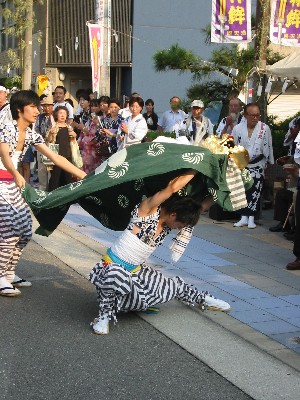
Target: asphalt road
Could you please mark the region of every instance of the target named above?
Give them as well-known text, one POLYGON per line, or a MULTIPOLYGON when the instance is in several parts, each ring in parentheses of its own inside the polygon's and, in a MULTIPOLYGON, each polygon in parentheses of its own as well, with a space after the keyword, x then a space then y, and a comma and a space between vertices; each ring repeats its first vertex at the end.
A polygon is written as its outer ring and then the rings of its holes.
POLYGON ((19 274, 31 280, 34 285, 30 288, 22 288, 22 295, 16 298, 0 298, 1 327, 0 334, 1 358, 0 367, 0 398, 4 400, 27 400, 98 399, 105 400, 140 399, 147 400, 166 399, 245 400, 251 398, 195 357, 133 313, 120 315, 118 325, 112 326, 110 335, 98 336, 92 333, 89 323, 97 313, 96 298, 94 288, 89 282, 32 240, 26 248, 20 264, 19 274))

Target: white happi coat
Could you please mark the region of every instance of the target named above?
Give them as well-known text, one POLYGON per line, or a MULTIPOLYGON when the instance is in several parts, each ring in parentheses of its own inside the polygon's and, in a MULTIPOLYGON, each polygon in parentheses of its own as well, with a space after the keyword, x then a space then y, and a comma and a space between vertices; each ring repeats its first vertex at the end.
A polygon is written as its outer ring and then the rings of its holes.
POLYGON ((260 121, 259 120, 254 130, 250 139, 248 136, 247 124, 241 123, 235 126, 233 130, 232 134, 237 145, 241 145, 247 149, 250 157, 250 162, 254 160, 261 155, 263 156, 259 161, 248 164, 248 168, 252 169, 256 167, 260 167, 263 170, 266 166, 267 163, 274 164, 274 160, 272 144, 272 139, 271 132, 269 126, 260 121))

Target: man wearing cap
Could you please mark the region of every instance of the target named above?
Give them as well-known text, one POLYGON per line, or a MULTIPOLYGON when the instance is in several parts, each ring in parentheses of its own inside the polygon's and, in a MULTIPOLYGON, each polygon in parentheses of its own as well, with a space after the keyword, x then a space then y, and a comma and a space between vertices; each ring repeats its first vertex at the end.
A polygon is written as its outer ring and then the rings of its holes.
POLYGON ((186 116, 186 113, 182 110, 180 109, 180 105, 181 101, 179 97, 175 96, 173 96, 170 100, 170 105, 171 109, 167 111, 165 111, 159 119, 158 122, 158 131, 163 132, 175 132, 176 134, 176 138, 181 135, 179 133, 181 123, 185 120, 186 116))
POLYGON ((182 123, 180 129, 180 133, 188 137, 192 145, 199 145, 202 140, 206 139, 208 135, 213 135, 213 125, 207 117, 203 115, 204 108, 204 104, 202 100, 198 99, 191 102, 191 115, 187 116, 187 117, 182 123))
MULTIPOLYGON (((44 139, 47 132, 55 123, 54 118, 52 114, 53 110, 53 99, 52 95, 48 95, 43 97, 41 101, 41 105, 44 113, 39 114, 36 121, 35 126, 35 131, 41 134, 44 139)), ((41 157, 41 153, 37 152, 38 173, 39 185, 39 189, 46 191, 48 187, 49 174, 47 168, 43 163, 41 157)))
POLYGON ((0 123, 2 123, 6 120, 12 120, 9 104, 7 100, 7 93, 8 91, 6 87, 1 83, 0 84, 0 123))

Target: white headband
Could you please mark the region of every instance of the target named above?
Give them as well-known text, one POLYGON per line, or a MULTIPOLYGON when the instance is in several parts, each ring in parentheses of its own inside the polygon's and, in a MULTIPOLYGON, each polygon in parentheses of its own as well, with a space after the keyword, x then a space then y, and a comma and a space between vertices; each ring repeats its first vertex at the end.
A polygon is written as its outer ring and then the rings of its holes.
POLYGON ((0 86, 0 91, 5 91, 6 93, 7 89, 3 86, 0 86))

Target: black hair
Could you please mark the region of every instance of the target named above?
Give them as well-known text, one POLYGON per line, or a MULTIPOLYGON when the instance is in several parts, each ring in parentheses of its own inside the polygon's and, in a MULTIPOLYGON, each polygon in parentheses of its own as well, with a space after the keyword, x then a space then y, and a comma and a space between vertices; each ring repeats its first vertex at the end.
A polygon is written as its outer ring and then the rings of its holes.
POLYGON ((90 98, 88 93, 86 92, 84 92, 80 94, 79 97, 79 102, 81 98, 82 98, 87 101, 90 101, 90 98))
POLYGON ((10 106, 12 117, 14 120, 18 120, 20 111, 23 112, 25 106, 33 104, 34 105, 38 107, 40 106, 40 100, 38 94, 32 90, 20 90, 12 95, 10 101, 10 106))
POLYGON ((244 106, 244 114, 248 114, 248 108, 252 107, 254 106, 258 108, 260 112, 260 108, 258 104, 256 103, 250 103, 244 106))
POLYGON ((57 85, 54 91, 54 93, 56 89, 61 89, 65 92, 63 93, 66 94, 66 90, 67 91, 65 87, 60 85, 58 87, 57 85))
POLYGON ((149 105, 150 103, 154 108, 154 101, 152 99, 148 99, 145 101, 145 105, 149 105))
POLYGON ((131 97, 129 103, 129 107, 133 105, 133 103, 137 102, 139 105, 139 106, 143 108, 144 106, 144 102, 142 98, 140 97, 131 97))
POLYGON ((86 90, 87 94, 89 95, 94 93, 92 89, 93 88, 89 88, 87 89, 86 90))
POLYGON ((114 103, 118 105, 120 108, 120 102, 115 98, 111 98, 109 102, 109 106, 111 103, 114 103))
POLYGON ((99 99, 100 103, 103 102, 109 104, 110 100, 110 97, 106 96, 101 96, 99 99))
POLYGON ((191 197, 184 197, 177 194, 173 194, 173 195, 160 205, 168 215, 169 214, 176 213, 176 221, 183 223, 186 226, 195 226, 200 218, 201 209, 201 205, 191 197))
POLYGON ((82 94, 87 93, 88 92, 84 89, 82 88, 81 88, 77 90, 75 94, 75 96, 78 100, 79 98, 82 94))
POLYGON ((72 108, 74 108, 74 104, 71 98, 67 98, 66 100, 65 98, 65 102, 69 103, 70 104, 72 108))
POLYGON ((100 100, 98 99, 94 99, 90 100, 90 106, 98 106, 99 108, 100 104, 100 100))
POLYGON ((61 110, 65 110, 67 114, 67 118, 68 120, 69 113, 68 108, 65 106, 58 106, 54 111, 53 113, 55 121, 57 121, 57 116, 59 111, 61 110))

